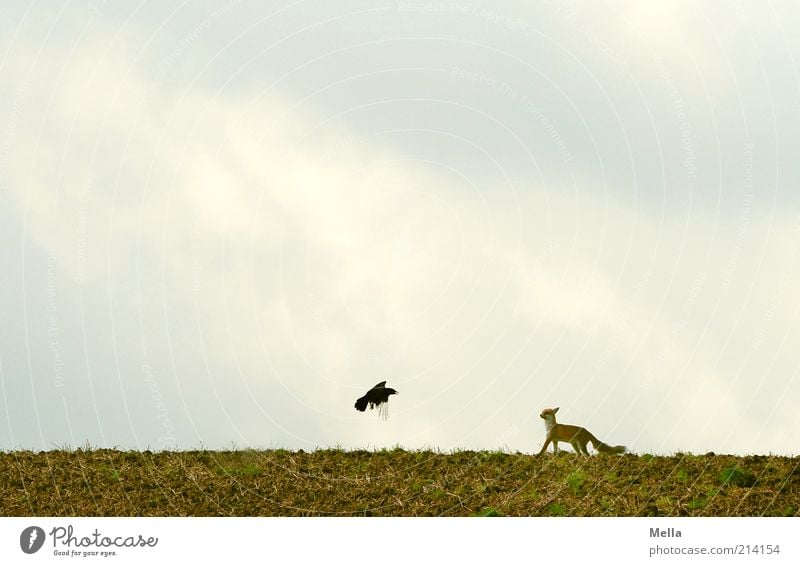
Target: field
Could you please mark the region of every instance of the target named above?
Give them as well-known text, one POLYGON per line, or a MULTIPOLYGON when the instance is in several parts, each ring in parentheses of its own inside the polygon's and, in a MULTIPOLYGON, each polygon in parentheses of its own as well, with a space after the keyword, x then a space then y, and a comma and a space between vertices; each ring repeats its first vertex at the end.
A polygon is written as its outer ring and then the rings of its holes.
POLYGON ((317 450, 313 452, 273 450, 150 452, 81 449, 40 452, 0 452, 0 516, 551 516, 799 516, 800 497, 800 457, 701 455, 650 456, 638 455, 581 458, 571 453, 534 457, 521 453, 408 451, 397 449, 374 451, 317 450))

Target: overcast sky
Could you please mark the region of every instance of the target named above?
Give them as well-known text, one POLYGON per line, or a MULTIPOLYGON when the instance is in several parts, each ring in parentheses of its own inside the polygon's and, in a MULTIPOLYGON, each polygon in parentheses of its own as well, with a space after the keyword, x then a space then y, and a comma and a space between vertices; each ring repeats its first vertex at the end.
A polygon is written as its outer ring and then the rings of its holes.
POLYGON ((68 2, 4 2, 0 33, 0 449, 94 446, 127 448, 334 447, 474 448, 537 451, 544 437, 540 409, 560 405, 560 421, 584 425, 603 440, 639 452, 797 453, 800 439, 800 71, 800 10, 794 2, 485 1, 320 1, 140 2, 88 0, 68 2), (355 399, 381 379, 397 389, 387 423, 353 409, 355 399))

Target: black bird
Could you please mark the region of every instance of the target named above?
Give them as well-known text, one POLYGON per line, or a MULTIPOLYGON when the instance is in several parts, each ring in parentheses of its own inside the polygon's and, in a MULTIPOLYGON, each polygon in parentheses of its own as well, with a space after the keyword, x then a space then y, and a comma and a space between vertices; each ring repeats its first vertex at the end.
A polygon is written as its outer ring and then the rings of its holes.
POLYGON ((357 400, 354 405, 357 411, 365 411, 368 405, 370 409, 377 407, 380 417, 385 420, 388 418, 388 400, 390 395, 394 395, 398 393, 395 389, 386 387, 386 380, 377 384, 364 395, 357 400))

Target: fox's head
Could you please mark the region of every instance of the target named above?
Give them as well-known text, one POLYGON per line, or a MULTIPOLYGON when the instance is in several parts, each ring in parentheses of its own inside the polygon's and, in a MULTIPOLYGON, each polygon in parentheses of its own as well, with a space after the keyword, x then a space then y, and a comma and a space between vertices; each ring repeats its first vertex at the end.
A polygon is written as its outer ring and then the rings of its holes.
POLYGON ((547 408, 543 410, 540 414, 540 418, 541 418, 547 421, 555 421, 555 415, 559 409, 559 407, 554 408, 547 408))

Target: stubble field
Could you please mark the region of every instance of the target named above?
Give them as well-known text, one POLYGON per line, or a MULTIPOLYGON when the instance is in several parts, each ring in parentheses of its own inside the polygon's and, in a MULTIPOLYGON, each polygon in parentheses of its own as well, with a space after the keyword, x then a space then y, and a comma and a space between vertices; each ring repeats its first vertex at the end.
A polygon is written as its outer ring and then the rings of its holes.
POLYGON ((279 450, 184 451, 170 452, 99 450, 16 451, 0 453, 0 514, 4 516, 672 516, 798 516, 800 503, 800 457, 703 455, 579 457, 571 453, 538 457, 520 453, 408 451, 397 449, 374 451, 319 450, 311 452, 279 450))

